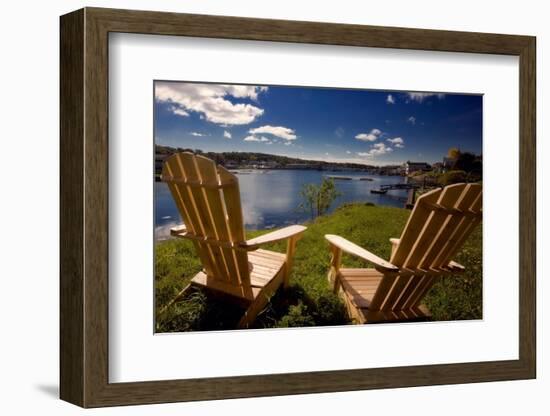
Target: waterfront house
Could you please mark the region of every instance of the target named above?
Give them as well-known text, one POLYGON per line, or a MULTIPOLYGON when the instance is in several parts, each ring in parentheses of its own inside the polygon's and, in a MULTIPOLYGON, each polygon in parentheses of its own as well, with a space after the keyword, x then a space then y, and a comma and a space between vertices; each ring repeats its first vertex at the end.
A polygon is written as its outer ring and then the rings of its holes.
POLYGON ((407 161, 405 164, 405 175, 409 175, 415 172, 420 171, 426 172, 431 170, 431 166, 428 163, 424 162, 415 162, 407 161))

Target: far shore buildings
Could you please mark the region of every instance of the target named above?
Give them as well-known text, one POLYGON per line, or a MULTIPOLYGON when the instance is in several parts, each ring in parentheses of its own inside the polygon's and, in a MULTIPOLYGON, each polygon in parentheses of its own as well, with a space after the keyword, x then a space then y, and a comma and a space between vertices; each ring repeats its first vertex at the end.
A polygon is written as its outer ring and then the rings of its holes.
POLYGON ((378 173, 381 175, 402 175, 403 173, 403 166, 401 165, 386 165, 384 166, 380 166, 378 169, 378 173))
POLYGON ((224 166, 228 169, 236 169, 239 167, 239 163, 233 160, 226 160, 224 166))
POLYGON ((431 170, 431 165, 425 162, 414 162, 408 161, 404 164, 405 174, 405 175, 409 175, 415 172, 422 171, 422 172, 426 172, 431 170))

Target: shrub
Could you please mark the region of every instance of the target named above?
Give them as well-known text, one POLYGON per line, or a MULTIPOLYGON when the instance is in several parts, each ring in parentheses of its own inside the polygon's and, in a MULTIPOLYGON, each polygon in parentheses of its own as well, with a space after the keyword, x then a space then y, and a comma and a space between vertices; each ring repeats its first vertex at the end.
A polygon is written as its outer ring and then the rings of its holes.
POLYGON ((299 305, 291 305, 288 310, 288 312, 278 323, 277 327, 300 327, 315 326, 315 322, 312 316, 309 314, 307 306, 302 303, 297 304, 299 305))
POLYGON ((321 184, 317 185, 309 183, 303 185, 300 194, 303 200, 303 201, 298 208, 306 212, 310 211, 311 219, 313 220, 317 217, 325 214, 334 200, 342 194, 336 188, 333 179, 323 178, 321 184))
POLYGON ((438 179, 438 183, 443 186, 445 186, 456 183, 467 182, 468 177, 465 171, 457 170, 453 170, 442 174, 438 179))

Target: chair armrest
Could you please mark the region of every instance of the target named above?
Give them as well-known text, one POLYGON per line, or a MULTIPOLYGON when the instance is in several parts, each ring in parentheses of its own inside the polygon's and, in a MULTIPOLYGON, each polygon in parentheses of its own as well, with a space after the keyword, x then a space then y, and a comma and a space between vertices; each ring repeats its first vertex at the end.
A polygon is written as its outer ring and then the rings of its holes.
MULTIPOLYGON (((392 258, 397 249, 399 245, 400 241, 400 239, 394 238, 390 238, 389 240, 391 244, 391 254, 392 258)), ((391 261, 391 258, 390 259, 391 261)))
POLYGON ((381 269, 382 271, 397 272, 399 271, 399 268, 357 245, 339 236, 335 235, 325 235, 325 239, 328 239, 329 243, 337 247, 347 253, 353 255, 371 263, 375 265, 377 269, 381 269))
POLYGON ((234 248, 238 250, 253 251, 259 248, 261 245, 275 242, 299 236, 301 234, 306 230, 306 227, 299 225, 295 225, 283 228, 238 244, 211 239, 204 237, 198 237, 188 233, 184 223, 177 226, 170 229, 170 234, 175 237, 183 238, 187 238, 192 240, 196 240, 200 242, 204 242, 221 247, 234 248))
POLYGON ((170 229, 170 234, 171 236, 180 237, 185 237, 185 236, 187 232, 186 226, 184 224, 180 224, 170 229))
POLYGON ((306 226, 296 225, 292 225, 260 236, 246 241, 240 246, 244 248, 248 251, 252 251, 258 249, 261 245, 265 244, 272 243, 283 240, 300 235, 306 230, 306 226))
POLYGON ((462 265, 456 262, 452 261, 450 261, 447 267, 453 271, 458 272, 463 272, 465 269, 466 268, 462 265))

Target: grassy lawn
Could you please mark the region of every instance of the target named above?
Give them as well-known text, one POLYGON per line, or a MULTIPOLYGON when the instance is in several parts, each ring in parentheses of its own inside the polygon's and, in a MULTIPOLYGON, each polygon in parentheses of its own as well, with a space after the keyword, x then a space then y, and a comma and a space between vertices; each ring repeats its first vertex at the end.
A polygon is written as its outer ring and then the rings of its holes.
MULTIPOLYGON (((328 244, 323 236, 327 234, 338 234, 382 257, 389 259, 390 253, 389 237, 399 237, 410 212, 405 209, 358 204, 351 204, 340 208, 332 214, 318 218, 315 222, 307 224, 308 228, 298 243, 290 284, 287 290, 279 289, 255 323, 257 328, 276 327, 315 326, 349 324, 342 302, 330 289, 326 278, 329 264, 328 244)), ((156 245, 155 292, 157 308, 157 332, 234 329, 243 311, 240 306, 226 299, 201 290, 194 291, 160 315, 158 310, 176 296, 179 292, 202 267, 191 242, 177 239, 160 242, 156 245)), ((444 277, 431 289, 424 301, 430 309, 434 320, 451 320, 480 319, 482 315, 482 233, 480 225, 472 234, 455 260, 467 267, 465 273, 444 277)), ((347 267, 366 267, 366 263, 345 255, 342 264, 347 267)), ((264 247, 281 253, 285 251, 285 242, 264 247)), ((266 232, 247 232, 249 238, 266 232)))

